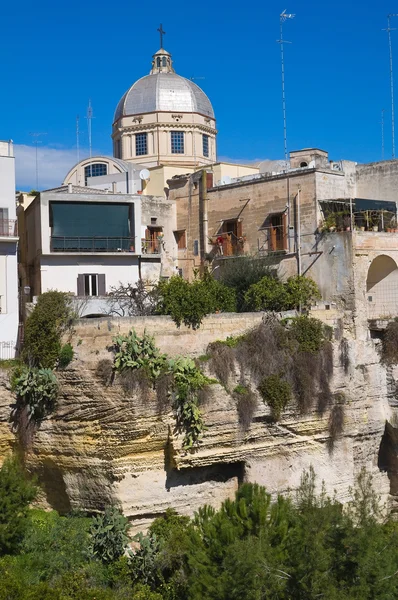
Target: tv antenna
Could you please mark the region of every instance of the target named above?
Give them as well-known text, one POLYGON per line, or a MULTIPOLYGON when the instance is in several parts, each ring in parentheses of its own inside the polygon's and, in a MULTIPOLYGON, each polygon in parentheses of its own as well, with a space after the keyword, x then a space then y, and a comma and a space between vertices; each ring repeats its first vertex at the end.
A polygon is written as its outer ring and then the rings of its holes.
POLYGON ((38 146, 41 142, 38 138, 41 136, 47 135, 47 133, 45 132, 32 132, 28 133, 33 137, 33 143, 35 146, 35 160, 36 182, 36 189, 38 192, 39 184, 39 178, 38 157, 38 146))
POLYGON ((382 159, 384 162, 385 157, 385 153, 384 134, 384 117, 385 109, 382 109, 381 112, 381 135, 382 153, 382 159))
POLYGON ((89 157, 91 161, 92 155, 92 128, 93 110, 91 104, 91 99, 89 99, 89 102, 87 110, 87 115, 86 117, 88 125, 88 132, 89 152, 89 157))
POLYGON ((387 31, 388 35, 389 52, 390 74, 390 83, 391 105, 391 118, 392 140, 392 158, 395 159, 395 125, 394 102, 394 93, 393 70, 392 45, 391 35, 391 31, 393 31, 397 28, 391 28, 391 17, 398 17, 398 13, 397 15, 392 13, 387 15, 387 28, 382 31, 387 31))
POLYGON ((191 82, 192 81, 199 80, 203 80, 206 78, 203 76, 194 76, 190 77, 191 82))
POLYGON ((295 14, 288 14, 285 9, 280 15, 280 39, 276 42, 280 44, 281 50, 281 60, 282 82, 282 101, 283 121, 284 141, 284 145, 285 167, 287 168, 288 161, 287 146, 287 135, 286 112, 285 83, 285 77, 284 54, 284 43, 292 43, 283 39, 283 24, 286 20, 295 18, 295 14))

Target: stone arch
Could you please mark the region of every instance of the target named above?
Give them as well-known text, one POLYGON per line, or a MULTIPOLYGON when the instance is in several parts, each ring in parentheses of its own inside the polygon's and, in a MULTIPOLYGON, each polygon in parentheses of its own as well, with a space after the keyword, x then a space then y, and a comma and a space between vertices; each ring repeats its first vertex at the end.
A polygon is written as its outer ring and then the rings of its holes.
POLYGON ((376 256, 370 265, 367 276, 366 285, 366 289, 368 309, 368 316, 371 318, 377 318, 385 316, 398 316, 398 266, 394 259, 387 255, 383 255, 376 256))

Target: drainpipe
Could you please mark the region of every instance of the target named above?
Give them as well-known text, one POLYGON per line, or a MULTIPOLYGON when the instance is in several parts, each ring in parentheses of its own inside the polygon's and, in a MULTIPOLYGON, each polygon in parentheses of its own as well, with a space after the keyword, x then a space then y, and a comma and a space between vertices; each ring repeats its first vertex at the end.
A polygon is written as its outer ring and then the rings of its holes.
POLYGON ((203 244, 201 244, 201 264, 203 268, 205 259, 205 255, 207 250, 208 230, 208 208, 207 185, 207 174, 206 170, 202 170, 202 183, 201 187, 202 197, 202 226, 203 244))
POLYGON ((297 201, 297 256, 298 270, 298 274, 300 277, 302 273, 301 254, 301 228, 300 205, 300 197, 301 189, 299 185, 298 189, 296 199, 297 197, 296 203, 297 201))

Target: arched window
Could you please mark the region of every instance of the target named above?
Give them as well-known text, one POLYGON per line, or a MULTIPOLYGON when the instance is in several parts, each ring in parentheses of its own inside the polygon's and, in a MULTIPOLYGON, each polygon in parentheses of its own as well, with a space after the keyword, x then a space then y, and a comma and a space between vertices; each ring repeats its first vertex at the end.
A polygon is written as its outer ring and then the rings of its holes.
POLYGON ((300 163, 300 167, 303 168, 308 167, 308 163, 304 161, 300 163))
POLYGON ((107 175, 107 165, 103 163, 94 163, 87 165, 84 170, 85 176, 85 184, 87 187, 87 182, 89 177, 93 177, 107 175))
POLYGON ((157 62, 156 60, 157 64, 157 67, 160 68, 161 66, 161 58, 159 57, 157 57, 157 62))
POLYGON ((162 66, 164 67, 168 66, 167 65, 166 57, 164 55, 162 58, 162 66))

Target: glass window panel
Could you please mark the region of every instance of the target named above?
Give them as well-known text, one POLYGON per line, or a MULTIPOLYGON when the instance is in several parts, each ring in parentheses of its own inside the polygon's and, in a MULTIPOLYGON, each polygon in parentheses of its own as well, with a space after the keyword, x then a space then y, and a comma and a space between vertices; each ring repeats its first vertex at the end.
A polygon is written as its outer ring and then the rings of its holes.
POLYGON ((97 290, 97 275, 92 275, 91 278, 91 294, 92 296, 96 296, 98 295, 97 290))
POLYGON ((87 181, 89 177, 93 177, 107 175, 107 165, 103 163, 92 163, 94 164, 90 164, 85 167, 85 184, 87 187, 87 181))
POLYGON ((174 154, 184 154, 184 132, 180 131, 172 131, 171 134, 171 152, 174 154))
POLYGON ((136 154, 137 156, 144 155, 148 154, 147 133, 140 133, 135 135, 136 154))
POLYGON ((203 156, 208 157, 209 155, 209 136, 204 134, 203 137, 203 156))

